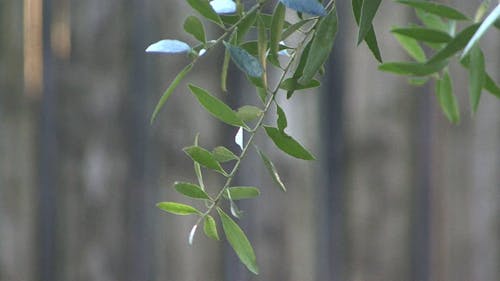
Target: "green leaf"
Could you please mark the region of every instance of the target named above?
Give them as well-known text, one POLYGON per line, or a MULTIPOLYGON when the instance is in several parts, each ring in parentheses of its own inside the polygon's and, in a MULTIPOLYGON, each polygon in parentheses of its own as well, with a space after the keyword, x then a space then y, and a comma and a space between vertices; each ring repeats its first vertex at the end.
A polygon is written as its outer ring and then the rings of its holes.
POLYGON ((230 244, 242 263, 246 266, 248 270, 257 275, 259 271, 256 261, 256 257, 253 249, 248 239, 240 227, 221 209, 217 207, 217 211, 221 220, 224 232, 229 243, 230 244))
POLYGON ((442 20, 442 18, 434 14, 432 14, 420 9, 416 9, 415 11, 417 16, 420 20, 426 27, 434 29, 443 31, 444 32, 448 32, 449 30, 449 25, 442 20))
POLYGON ((241 107, 240 107, 236 113, 241 120, 246 121, 251 121, 258 118, 258 117, 262 116, 263 112, 260 108, 254 106, 246 105, 241 107))
POLYGON ((270 31, 270 48, 269 59, 275 63, 279 65, 277 58, 277 54, 279 49, 279 43, 281 40, 281 34, 284 27, 286 7, 282 3, 278 3, 275 8, 273 15, 273 18, 270 31))
MULTIPOLYGON (((226 49, 224 53, 224 57, 221 74, 221 88, 223 92, 227 92, 227 79, 229 64, 231 57, 230 59, 230 54, 228 49, 226 49)), ((233 31, 230 38, 230 42, 236 41, 236 36, 237 38, 236 31, 233 31)))
POLYGON ((213 217, 209 215, 206 215, 204 219, 204 232, 207 236, 207 237, 211 238, 215 240, 220 240, 217 229, 217 226, 215 221, 213 217))
POLYGON ((253 10, 250 14, 245 15, 245 16, 238 25, 237 32, 237 42, 240 43, 244 41, 246 35, 253 25, 255 24, 257 16, 257 10, 253 10))
POLYGON ((240 69, 251 77, 258 78, 262 76, 263 72, 263 68, 258 59, 249 54, 249 53, 241 48, 232 45, 226 42, 223 43, 229 51, 230 54, 233 61, 240 69))
POLYGON ((184 204, 173 202, 161 202, 156 205, 159 209, 160 209, 173 214, 178 215, 187 215, 196 214, 200 214, 202 213, 195 208, 191 206, 184 204))
POLYGON ((281 179, 273 163, 261 150, 257 149, 258 153, 260 156, 273 180, 282 190, 282 191, 286 192, 286 188, 281 179))
POLYGON ((397 2, 411 7, 420 9, 432 14, 446 18, 456 20, 469 20, 469 18, 462 13, 455 9, 442 4, 437 3, 428 1, 408 0, 400 0, 395 2, 397 2))
MULTIPOLYGON (((259 189, 255 187, 243 186, 238 186, 234 187, 229 187, 226 191, 230 193, 230 198, 233 200, 237 200, 248 199, 254 198, 260 195, 260 193, 259 189)), ((224 196, 227 200, 229 197, 225 192, 224 196)))
POLYGON ((432 64, 439 61, 442 61, 454 55, 466 45, 477 30, 479 26, 478 24, 473 24, 463 30, 455 36, 453 40, 448 43, 445 47, 438 52, 431 58, 429 59, 428 64, 432 64))
MULTIPOLYGON (((375 58, 380 62, 382 62, 382 59, 377 40, 375 32, 372 23, 370 29, 364 39, 375 58)), ((363 2, 363 0, 352 0, 352 4, 354 16, 355 19, 357 24, 359 25, 360 18, 361 14, 361 10, 363 2)))
POLYGON ((500 98, 500 88, 491 77, 492 76, 486 75, 485 88, 485 89, 498 98, 500 98))
POLYGON ((213 9, 209 3, 209 1, 203 0, 187 0, 187 2, 190 6, 204 17, 209 20, 223 27, 223 23, 220 17, 219 16, 213 9))
POLYGON ((379 70, 394 73, 399 75, 416 76, 426 76, 432 74, 441 70, 446 66, 446 60, 438 63, 432 64, 426 64, 411 62, 390 62, 379 65, 379 70))
POLYGON ((242 121, 232 109, 223 102, 217 98, 211 95, 205 90, 190 83, 189 87, 191 91, 195 96, 201 105, 210 113, 215 117, 225 123, 235 126, 244 126, 242 121))
MULTIPOLYGON (((195 172, 199 185, 202 190, 205 190, 203 178, 200 165, 198 162, 194 161, 194 168, 195 172)), ((198 146, 199 134, 200 133, 196 134, 194 142, 194 146, 198 146)))
MULTIPOLYGON (((258 22, 257 27, 258 34, 257 39, 258 37, 257 50, 257 55, 261 64, 262 66, 263 64, 263 69, 265 72, 266 60, 268 54, 267 50, 268 46, 268 38, 267 31, 265 27, 264 23, 260 15, 259 15, 257 19, 258 22)), ((264 73, 263 78, 265 81, 267 78, 265 74, 264 73)), ((267 88, 266 84, 265 87, 263 88, 267 88)), ((264 84, 268 83, 266 81, 264 84)))
POLYGON ((289 78, 285 80, 280 84, 280 88, 287 91, 293 91, 307 89, 319 87, 322 84, 317 80, 313 79, 308 83, 304 85, 300 84, 296 79, 292 78, 289 78))
POLYGON ((422 48, 416 40, 403 35, 395 34, 394 35, 394 36, 400 44, 406 51, 410 56, 418 62, 423 63, 427 60, 426 56, 422 48))
POLYGON ((445 71, 442 79, 437 80, 436 87, 436 91, 438 98, 439 103, 443 112, 450 122, 456 124, 459 122, 460 116, 459 110, 458 103, 453 93, 452 81, 448 71, 445 71))
POLYGON ((301 20, 291 25, 286 29, 282 32, 281 36, 281 40, 285 40, 286 39, 303 26, 307 23, 313 20, 313 19, 310 18, 308 19, 301 20))
POLYGON ((278 117, 277 122, 277 126, 280 131, 283 132, 287 126, 288 125, 287 120, 285 113, 281 107, 276 103, 276 108, 278 117))
POLYGON ((467 44, 462 55, 463 59, 486 32, 500 17, 500 2, 495 9, 488 15, 477 30, 473 36, 467 44))
POLYGON ((379 7, 381 2, 381 0, 364 0, 362 4, 360 18, 359 22, 358 43, 359 44, 363 41, 370 30, 373 30, 372 22, 379 7))
POLYGON ((183 182, 175 182, 174 184, 174 188, 180 193, 186 196, 197 199, 210 199, 206 192, 202 190, 200 186, 191 183, 183 182))
POLYGON ((308 84, 326 61, 332 49, 337 31, 337 15, 335 7, 328 15, 319 21, 315 36, 312 42, 310 51, 306 62, 304 68, 302 77, 297 81, 301 84, 308 84))
MULTIPOLYGON (((292 79, 298 83, 298 81, 303 74, 303 71, 309 56, 310 51, 312 43, 312 39, 304 48, 300 54, 300 58, 299 63, 294 72, 291 79, 292 79)), ((293 95, 294 91, 295 90, 288 90, 287 93, 287 99, 288 99, 293 95)))
POLYGON ((448 33, 438 30, 428 28, 420 27, 408 27, 404 28, 394 28, 390 31, 393 33, 403 35, 414 39, 420 41, 435 43, 447 43, 453 39, 448 33))
POLYGON ((202 23, 197 17, 193 16, 190 16, 185 20, 184 25, 184 30, 198 40, 203 43, 205 43, 206 39, 204 27, 202 23))
POLYGON ((281 131, 277 128, 267 126, 263 126, 268 136, 272 139, 276 146, 284 152, 294 157, 305 160, 313 160, 316 158, 312 154, 303 147, 300 143, 295 140, 290 136, 281 131))
POLYGON ((212 154, 215 160, 221 163, 222 163, 234 160, 238 160, 240 158, 237 156, 232 152, 228 149, 222 146, 217 146, 212 152, 212 154))
POLYGON ((427 83, 429 79, 428 77, 411 77, 408 79, 408 83, 415 86, 421 86, 427 83))
POLYGON ((469 92, 470 102, 473 114, 476 112, 478 107, 482 90, 485 83, 486 76, 485 69, 485 61, 484 56, 481 50, 477 44, 470 52, 469 75, 469 92))
POLYGON ((215 159, 212 154, 208 151, 198 146, 191 146, 183 149, 184 152, 194 161, 205 167, 216 171, 222 173, 220 174, 226 175, 225 171, 222 168, 219 163, 215 159))
POLYGON ((150 122, 151 123, 153 123, 157 116, 159 112, 175 89, 182 80, 189 72, 192 69, 193 65, 192 63, 188 65, 175 77, 175 78, 172 83, 171 83, 158 102, 151 117, 150 122))

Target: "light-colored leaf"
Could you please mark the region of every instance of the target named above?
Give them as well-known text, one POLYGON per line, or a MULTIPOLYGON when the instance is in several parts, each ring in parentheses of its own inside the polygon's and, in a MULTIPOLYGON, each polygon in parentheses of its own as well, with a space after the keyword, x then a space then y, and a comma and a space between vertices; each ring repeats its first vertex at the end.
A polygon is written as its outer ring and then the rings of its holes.
POLYGON ((214 158, 212 154, 208 151, 198 146, 191 146, 183 149, 184 152, 194 161, 205 167, 216 171, 224 175, 226 175, 225 171, 222 168, 219 163, 214 158))
POLYGON ((151 53, 165 53, 170 54, 181 53, 185 53, 190 52, 192 48, 186 43, 178 40, 166 39, 165 39, 152 44, 150 46, 149 45, 145 51, 151 53))
POLYGON ((457 20, 469 20, 469 18, 462 13, 455 9, 445 5, 429 1, 409 0, 401 0, 397 2, 411 7, 420 9, 432 14, 450 19, 457 20))
POLYGON ((198 225, 197 224, 193 226, 189 234, 188 239, 188 244, 191 245, 193 244, 194 235, 195 235, 198 225))
POLYGON ((281 40, 281 35, 284 25, 286 8, 282 3, 278 3, 275 8, 273 15, 272 25, 270 31, 270 48, 269 59, 275 62, 273 63, 279 65, 279 63, 277 60, 277 55, 279 48, 279 43, 281 40))
POLYGON ((425 53, 422 48, 416 40, 403 35, 395 34, 394 35, 394 36, 400 44, 406 51, 410 56, 418 62, 423 63, 427 60, 425 53))
POLYGON ((486 76, 485 67, 485 59, 483 54, 481 50, 477 44, 470 52, 469 75, 469 94, 471 107, 473 115, 477 111, 477 107, 478 108, 482 90, 485 83, 486 76))
POLYGON ((207 193, 203 190, 202 190, 200 186, 191 183, 183 182, 175 182, 174 184, 174 188, 180 193, 186 196, 197 199, 209 199, 209 197, 207 193))
POLYGON ((298 12, 305 13, 312 15, 319 16, 325 16, 327 13, 325 9, 322 4, 318 1, 314 0, 280 0, 285 6, 298 12))
MULTIPOLYGON (((237 200, 248 199, 254 198, 260 195, 260 193, 259 189, 255 187, 245 186, 237 186, 235 187, 229 187, 227 190, 231 199, 233 200, 237 200)), ((223 193, 225 198, 229 198, 227 194, 223 193)))
POLYGON ((446 61, 440 61, 442 62, 431 64, 426 64, 410 62, 389 62, 379 65, 379 70, 393 73, 401 75, 416 76, 426 76, 438 72, 446 66, 446 61))
POLYGON ((221 220, 224 232, 229 243, 241 261, 247 268, 250 271, 255 274, 259 274, 259 270, 256 261, 256 257, 253 249, 248 239, 245 234, 239 226, 221 209, 217 207, 217 211, 221 220))
POLYGON ((232 109, 223 102, 217 98, 210 94, 205 90, 190 83, 189 88, 198 101, 208 112, 221 121, 230 125, 237 126, 244 126, 242 121, 232 109))
POLYGON ((424 42, 437 43, 446 43, 454 39, 447 33, 442 31, 429 28, 421 27, 403 27, 405 28, 398 27, 391 30, 392 33, 403 35, 414 39, 420 41, 424 42))
POLYGON ((235 13, 237 8, 235 2, 231 0, 214 0, 209 2, 213 10, 218 14, 228 14, 235 13))
POLYGON ((234 160, 238 160, 240 158, 239 157, 235 155, 235 154, 225 147, 221 146, 217 146, 219 147, 214 148, 212 152, 212 154, 215 160, 221 163, 222 163, 234 160))
POLYGON ((235 142, 240 148, 242 151, 244 148, 243 133, 243 129, 244 128, 240 127, 235 136, 235 142))
POLYGON ((209 215, 206 215, 204 219, 204 232, 207 236, 207 237, 211 238, 215 240, 220 240, 217 229, 217 226, 215 221, 213 217, 209 215))
POLYGON ((286 192, 286 188, 279 175, 273 163, 267 156, 265 153, 258 149, 257 148, 258 153, 260 156, 273 180, 282 190, 282 191, 286 192))
POLYGON ((197 209, 191 206, 185 204, 174 202, 161 202, 156 205, 159 209, 160 209, 173 214, 178 215, 186 215, 197 214, 201 214, 197 209))
POLYGON ((258 117, 262 116, 263 112, 261 109, 255 106, 246 105, 239 108, 236 113, 241 120, 246 121, 251 121, 258 118, 258 117))
POLYGON ((322 84, 317 80, 313 79, 308 83, 304 85, 299 83, 296 79, 292 78, 289 78, 285 80, 280 84, 280 88, 287 91, 292 91, 301 90, 319 87, 322 84))
POLYGON ((453 90, 452 81, 448 71, 445 71, 442 79, 437 80, 436 87, 436 91, 441 109, 450 122, 456 124, 460 121, 460 116, 458 103, 455 96, 454 97, 453 90))

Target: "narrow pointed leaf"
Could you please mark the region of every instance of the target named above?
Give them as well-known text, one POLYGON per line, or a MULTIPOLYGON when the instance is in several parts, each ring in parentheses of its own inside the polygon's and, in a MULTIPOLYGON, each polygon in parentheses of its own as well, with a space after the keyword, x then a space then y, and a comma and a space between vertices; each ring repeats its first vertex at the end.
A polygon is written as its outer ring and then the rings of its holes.
POLYGON ((436 91, 441 109, 450 122, 456 124, 459 122, 460 116, 459 110, 458 103, 455 96, 454 97, 453 90, 452 81, 448 71, 445 71, 442 79, 437 80, 436 87, 436 91))
POLYGON ((205 90, 201 88, 191 84, 188 86, 193 94, 204 108, 215 117, 225 123, 235 126, 245 126, 241 120, 232 109, 223 102, 210 94, 205 90))
POLYGON ((462 58, 466 56, 473 47, 480 39, 486 32, 500 17, 500 2, 495 9, 488 15, 477 30, 466 46, 462 55, 462 58))
POLYGON ((248 270, 255 274, 259 274, 259 270, 256 261, 256 257, 253 249, 248 239, 245 234, 236 222, 235 222, 221 209, 217 207, 217 211, 221 220, 223 228, 226 238, 239 258, 242 263, 246 266, 248 270))
POLYGON ((442 61, 454 55, 463 48, 464 48, 469 41, 477 30, 479 26, 478 24, 473 24, 463 30, 455 36, 453 40, 448 43, 445 47, 438 52, 431 58, 429 59, 428 64, 432 64, 439 61, 442 61))
POLYGON ((214 11, 212 7, 207 0, 186 0, 187 2, 190 6, 204 17, 209 20, 213 22, 222 26, 223 26, 222 20, 221 19, 218 14, 214 11))
POLYGON ((416 40, 403 35, 395 34, 394 35, 394 36, 400 44, 413 59, 420 63, 424 63, 427 59, 425 53, 422 48, 416 40))
POLYGON ((184 30, 188 33, 190 34, 199 41, 203 43, 207 42, 206 41, 205 30, 203 25, 199 19, 194 16, 190 16, 185 20, 184 25, 184 30))
POLYGON ((207 237, 211 238, 215 240, 220 240, 217 229, 217 226, 215 221, 213 217, 209 215, 206 215, 204 219, 204 232, 207 236, 207 237))
POLYGON ((411 7, 420 9, 433 14, 450 19, 457 20, 469 20, 469 18, 462 13, 455 9, 442 4, 437 3, 428 1, 410 0, 401 0, 397 2, 411 7))
MULTIPOLYGON (((292 79, 298 83, 298 80, 302 77, 304 68, 308 59, 309 56, 312 43, 312 39, 304 48, 301 52, 300 54, 300 58, 299 63, 293 74, 292 79)), ((288 90, 287 93, 287 99, 291 98, 294 92, 294 90, 288 90)))
POLYGON ((280 2, 284 4, 287 7, 301 13, 306 13, 311 15, 320 16, 325 16, 327 13, 325 9, 322 4, 318 1, 314 0, 280 0, 280 2))
POLYGON ((199 224, 197 224, 193 226, 189 234, 188 239, 188 244, 191 245, 193 244, 194 235, 195 235, 198 225, 199 224))
POLYGON ((286 115, 282 108, 276 103, 276 108, 278 117, 277 122, 278 131, 279 130, 283 133, 288 124, 287 121, 286 115))
POLYGON ((305 85, 309 83, 320 69, 326 61, 333 47, 334 41, 337 31, 337 15, 335 7, 328 15, 319 21, 317 30, 311 45, 311 49, 303 71, 303 75, 298 82, 305 85))
POLYGON ((194 161, 205 167, 216 171, 221 173, 225 175, 226 174, 220 165, 214 158, 210 152, 198 146, 190 146, 192 147, 187 147, 183 149, 186 154, 194 161))
POLYGON ((244 41, 245 40, 245 36, 251 28, 253 25, 254 27, 257 17, 257 10, 253 10, 250 14, 247 14, 243 20, 238 24, 237 35, 237 42, 239 43, 244 41))
POLYGON ((189 64, 176 76, 172 83, 171 83, 158 102, 151 117, 150 122, 153 123, 157 116, 159 112, 166 102, 175 89, 182 80, 189 72, 192 68, 194 64, 189 64))
POLYGON ((285 29, 281 35, 281 40, 285 40, 286 39, 303 26, 313 20, 311 19, 303 19, 305 20, 301 20, 293 24, 286 29, 285 29))
POLYGON ((286 188, 279 175, 273 163, 264 152, 260 151, 262 150, 257 149, 258 152, 265 166, 274 182, 282 189, 282 191, 286 192, 286 188))
POLYGON ((277 61, 277 55, 279 48, 279 43, 281 40, 281 33, 283 29, 285 20, 285 16, 286 8, 282 3, 278 3, 275 8, 273 15, 272 23, 270 31, 270 59, 275 61, 275 63, 280 64, 277 61))
POLYGON ((197 199, 209 199, 209 197, 206 192, 202 190, 200 186, 191 183, 183 182, 175 182, 174 184, 174 188, 180 193, 186 196, 197 199))
POLYGON ((381 3, 381 0, 364 0, 362 4, 359 24, 358 43, 359 44, 364 40, 369 31, 373 29, 372 22, 381 3))
POLYGON ((233 61, 240 69, 251 77, 258 78, 262 76, 263 72, 263 68, 258 59, 249 54, 249 53, 241 48, 232 45, 226 42, 223 43, 229 51, 231 57, 233 61))
POLYGON ((159 209, 176 215, 183 215, 200 214, 200 211, 193 207, 185 204, 173 202, 161 202, 156 205, 159 209))
POLYGON ((317 80, 313 79, 308 83, 304 85, 299 83, 298 83, 297 79, 289 78, 285 80, 280 84, 280 88, 287 91, 292 91, 301 90, 319 87, 322 84, 317 80))
POLYGON ((448 32, 449 30, 449 24, 445 23, 440 16, 435 15, 420 9, 416 9, 415 11, 417 16, 420 20, 426 27, 434 29, 443 31, 444 32, 448 32))
POLYGON ((438 63, 432 64, 426 64, 410 62, 390 62, 379 65, 379 70, 394 73, 399 75, 418 76, 426 76, 438 72, 446 66, 446 62, 444 61, 438 63))
POLYGON ((480 48, 476 45, 470 52, 469 77, 469 92, 471 108, 473 115, 477 110, 481 95, 482 90, 485 82, 486 77, 485 68, 485 61, 484 56, 480 48))
POLYGON ((498 98, 500 98, 500 88, 492 78, 488 75, 486 75, 486 79, 484 87, 485 89, 486 90, 498 98))
POLYGON ((246 105, 239 108, 236 113, 241 120, 246 121, 251 121, 256 119, 261 116, 262 116, 263 112, 262 109, 259 108, 255 106, 246 105))
POLYGON ((222 163, 234 160, 238 160, 239 158, 235 154, 225 147, 221 146, 217 146, 212 152, 212 154, 215 160, 221 163, 222 163))
MULTIPOLYGON (((375 58, 380 62, 382 62, 382 59, 377 40, 375 32, 373 26, 373 24, 371 24, 370 29, 366 35, 364 39, 375 58)), ((354 16, 355 19, 357 24, 359 25, 360 21, 361 11, 363 0, 352 0, 352 4, 354 16)))
POLYGON ((229 187, 226 191, 230 193, 229 197, 225 192, 223 197, 227 198, 231 197, 232 200, 236 200, 249 199, 254 198, 260 195, 260 193, 259 189, 255 187, 245 186, 238 186, 234 187, 229 187))
POLYGON ((277 128, 267 126, 263 126, 267 134, 273 141, 277 147, 286 153, 294 157, 305 160, 313 160, 316 158, 312 154, 303 147, 300 143, 295 140, 290 136, 281 131, 277 128))
POLYGON ((420 41, 434 43, 447 43, 453 39, 448 33, 438 30, 428 28, 420 27, 407 27, 403 28, 395 28, 390 31, 393 33, 403 35, 414 39, 420 41))
MULTIPOLYGON (((194 163, 194 168, 195 172, 199 185, 202 190, 205 190, 205 188, 202 174, 201 169, 201 167, 199 163, 195 161, 193 161, 194 163)), ((195 136, 194 145, 194 146, 198 146, 199 138, 199 133, 195 136)))

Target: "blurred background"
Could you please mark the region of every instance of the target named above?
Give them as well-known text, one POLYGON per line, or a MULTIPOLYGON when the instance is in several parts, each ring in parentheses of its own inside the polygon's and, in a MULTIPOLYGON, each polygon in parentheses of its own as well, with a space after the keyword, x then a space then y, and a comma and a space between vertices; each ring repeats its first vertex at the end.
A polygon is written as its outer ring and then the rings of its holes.
MULTIPOLYGON (((154 205, 160 201, 186 201, 171 189, 175 180, 195 181, 192 163, 181 150, 192 143, 197 132, 201 132, 200 144, 209 148, 222 144, 234 148, 235 129, 220 123, 204 112, 182 83, 166 105, 152 127, 148 119, 160 95, 188 60, 185 56, 145 55, 147 45, 166 38, 195 42, 181 30, 185 16, 195 13, 182 0, 0 0, 0 281, 105 281, 146 280, 193 281, 288 280, 292 281, 335 280, 500 281, 500 101, 484 92, 478 114, 470 118, 465 71, 455 64, 452 69, 456 92, 462 107, 462 121, 457 127, 447 122, 436 103, 432 84, 417 88, 408 86, 405 79, 376 71, 377 65, 365 45, 355 48, 356 30, 351 14, 350 1, 338 1, 340 29, 321 89, 297 94, 291 100, 279 99, 289 118, 289 132, 319 157, 315 162, 303 162, 284 155, 260 135, 256 143, 272 157, 289 191, 285 194, 276 188, 254 152, 245 162, 236 183, 261 187, 262 197, 240 204, 246 215, 239 221, 254 245, 262 274, 253 277, 241 264, 226 242, 218 243, 197 234, 193 247, 187 244, 187 235, 196 218, 178 217, 161 212, 154 205)), ((229 94, 220 92, 219 79, 222 52, 216 51, 202 59, 187 80, 209 89, 235 107, 255 102, 254 91, 231 64, 229 94)), ((412 11, 385 0, 375 24, 384 60, 407 59, 388 31, 391 26, 415 21, 412 11)), ((489 73, 500 82, 499 32, 491 30, 483 41, 489 73)), ((450 1, 471 16, 479 1, 450 1)), ((204 173, 214 191, 222 184, 219 177, 204 173)), ((215 38, 219 31, 207 24, 208 36, 215 38)), ((270 114, 267 123, 274 124, 276 115, 270 114)))

